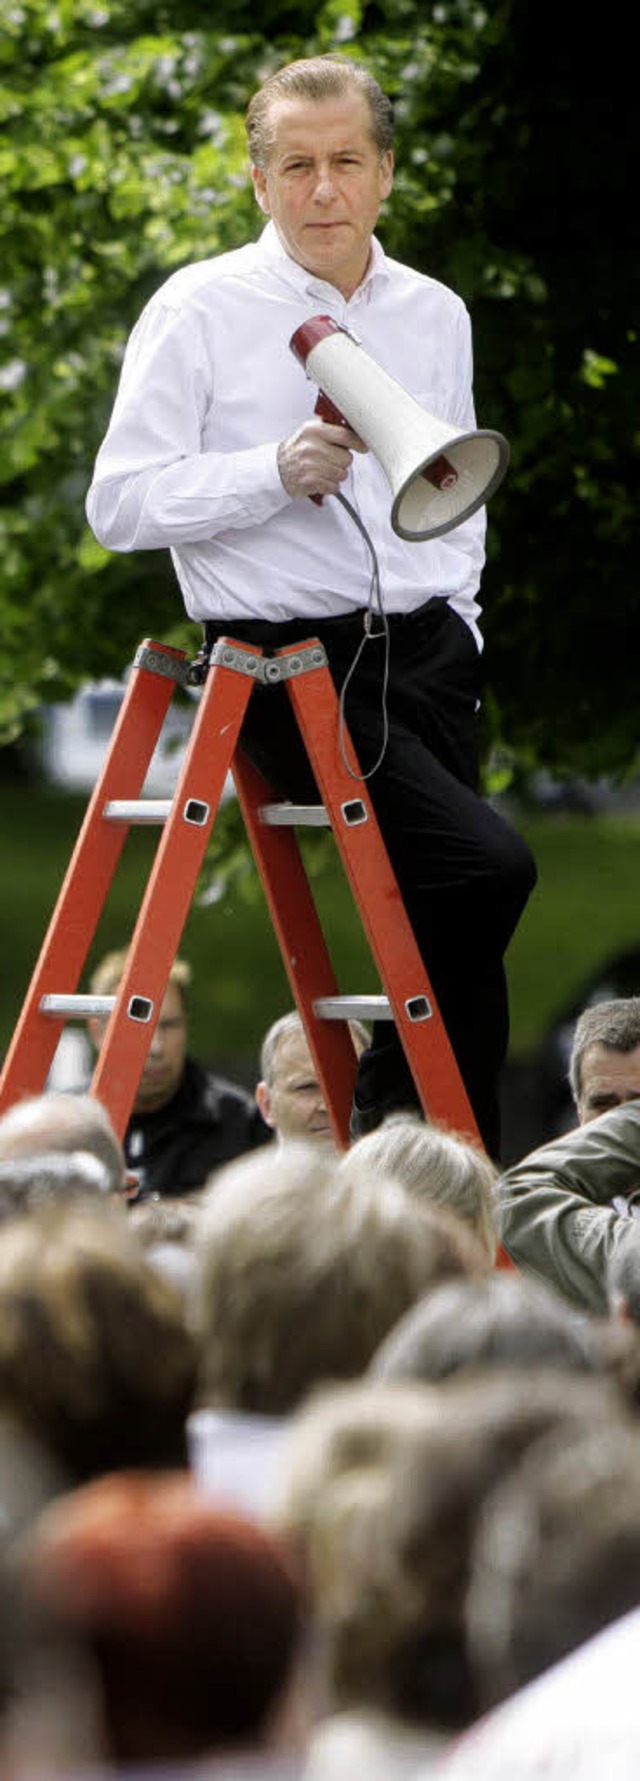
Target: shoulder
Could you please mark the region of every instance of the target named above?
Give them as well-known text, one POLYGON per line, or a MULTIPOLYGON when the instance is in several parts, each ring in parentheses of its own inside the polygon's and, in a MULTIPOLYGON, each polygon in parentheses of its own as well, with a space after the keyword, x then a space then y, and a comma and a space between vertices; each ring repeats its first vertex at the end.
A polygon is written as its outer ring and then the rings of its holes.
POLYGON ((259 275, 258 243, 250 242, 239 248, 214 257, 191 263, 175 271, 153 294, 146 307, 148 313, 158 309, 178 313, 194 305, 239 280, 244 281, 254 273, 259 275))
POLYGON ((468 312, 466 304, 460 295, 444 282, 389 256, 385 256, 385 268, 389 276, 389 289, 393 295, 410 297, 414 296, 447 310, 461 318, 467 316, 468 312))

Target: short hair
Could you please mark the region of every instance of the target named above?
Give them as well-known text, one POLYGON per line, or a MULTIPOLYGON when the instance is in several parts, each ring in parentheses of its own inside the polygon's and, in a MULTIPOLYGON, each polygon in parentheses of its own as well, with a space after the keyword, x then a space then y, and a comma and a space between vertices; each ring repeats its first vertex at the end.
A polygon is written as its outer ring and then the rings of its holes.
POLYGON ((494 1221, 494 1196, 498 1172, 485 1152, 468 1140, 410 1114, 389 1116, 377 1129, 359 1139, 341 1160, 341 1169, 346 1175, 365 1167, 400 1179, 410 1192, 445 1206, 470 1225, 485 1244, 493 1261, 497 1250, 497 1239, 494 1221))
POLYGON ((602 1423, 615 1414, 605 1381, 579 1378, 568 1395, 565 1374, 531 1371, 524 1389, 518 1376, 503 1371, 449 1382, 433 1391, 414 1385, 374 1384, 369 1406, 363 1385, 309 1401, 292 1424, 277 1520, 298 1547, 308 1577, 321 1651, 325 1654, 331 1706, 376 1705, 405 1720, 455 1728, 475 1717, 475 1691, 466 1653, 464 1610, 476 1521, 485 1494, 550 1430, 574 1423, 602 1423))
POLYGON ((54 1152, 66 1154, 84 1151, 96 1157, 108 1171, 111 1188, 114 1192, 122 1188, 125 1175, 125 1162, 123 1150, 106 1107, 92 1094, 51 1091, 42 1094, 25 1097, 11 1106, 0 1118, 0 1163, 21 1156, 31 1156, 54 1152))
POLYGON ((595 1323, 588 1322, 544 1283, 524 1279, 514 1272, 500 1271, 481 1279, 452 1280, 441 1285, 407 1313, 393 1329, 374 1358, 371 1369, 377 1378, 414 1379, 435 1383, 452 1375, 495 1366, 524 1370, 545 1366, 577 1372, 604 1371, 607 1364, 595 1323))
POLYGON ((481 1680, 483 1703, 489 1706, 527 1684, 609 1624, 640 1604, 640 1436, 636 1427, 609 1421, 592 1430, 586 1427, 552 1433, 487 1497, 479 1524, 468 1601, 469 1638, 475 1667, 481 1680))
MULTIPOLYGON (((97 995, 111 995, 116 993, 123 976, 128 958, 128 948, 123 948, 107 953, 92 972, 89 982, 90 993, 97 995)), ((167 988, 171 983, 179 990, 185 1009, 187 1005, 188 993, 192 980, 192 970, 190 964, 183 958, 176 956, 171 965, 167 980, 167 988)))
POLYGON ((101 1700, 109 1755, 127 1761, 183 1756, 260 1743, 290 1679, 301 1639, 302 1611, 299 1590, 279 1539, 242 1516, 208 1501, 185 1472, 156 1475, 128 1473, 103 1478, 70 1493, 44 1510, 24 1540, 18 1560, 19 1578, 32 1622, 44 1643, 67 1640, 89 1657, 101 1700))
POLYGON ((625 1054, 640 1046, 640 995, 595 1003, 582 1011, 576 1023, 571 1049, 568 1077, 575 1105, 579 1104, 582 1090, 581 1067, 584 1054, 590 1046, 599 1043, 612 1050, 625 1054))
POLYGON ((0 1227, 0 1408, 41 1439, 72 1482, 80 1482, 103 1471, 129 1466, 166 1466, 186 1463, 186 1418, 193 1404, 198 1355, 179 1297, 144 1259, 120 1203, 51 1204, 0 1227))
POLYGON ((89 1152, 78 1151, 63 1154, 54 1152, 31 1156, 20 1156, 0 1163, 0 1223, 4 1223, 7 1219, 25 1214, 48 1203, 98 1197, 112 1193, 112 1182, 108 1169, 97 1157, 89 1152))
MULTIPOLYGON (((300 1013, 294 1009, 279 1017, 268 1029, 262 1042, 260 1053, 260 1075, 270 1089, 274 1084, 276 1072, 276 1056, 282 1041, 291 1034, 300 1034, 306 1038, 305 1028, 300 1013)), ((357 1020, 347 1022, 357 1048, 363 1049, 370 1044, 370 1037, 365 1026, 357 1020)))
POLYGON ((486 1267, 486 1256, 469 1232, 444 1210, 415 1202, 398 1182, 386 1180, 342 1182, 333 1159, 318 1154, 318 1146, 293 1141, 289 1147, 245 1157, 217 1172, 208 1190, 199 1235, 201 1290, 199 1325, 203 1357, 200 1402, 267 1414, 287 1413, 311 1387, 322 1381, 359 1375, 396 1319, 437 1279, 486 1267))
POLYGON ((394 118, 392 102, 375 78, 363 64, 334 53, 296 60, 285 65, 270 75, 252 97, 247 110, 245 122, 249 153, 252 165, 265 170, 273 143, 271 113, 274 102, 281 99, 302 98, 315 102, 341 97, 351 89, 362 93, 368 107, 372 138, 381 156, 393 148, 394 118))

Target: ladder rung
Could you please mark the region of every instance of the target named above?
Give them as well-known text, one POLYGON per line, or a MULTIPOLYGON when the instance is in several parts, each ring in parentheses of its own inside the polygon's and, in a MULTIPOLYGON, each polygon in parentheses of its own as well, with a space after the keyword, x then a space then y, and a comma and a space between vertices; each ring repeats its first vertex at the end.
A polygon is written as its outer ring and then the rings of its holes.
POLYGON ((296 805, 292 803, 276 803, 260 806, 260 821, 266 826, 277 826, 290 827, 297 826, 330 827, 330 820, 323 805, 296 805))
POLYGON ((90 1015, 99 1016, 110 1016, 117 997, 86 994, 47 994, 42 997, 39 1004, 40 1012, 49 1016, 67 1018, 85 1018, 90 1015))
POLYGON ((142 799, 140 800, 110 800, 105 803, 102 814, 106 820, 114 822, 126 822, 140 825, 165 824, 172 807, 171 799, 142 799))
POLYGON ((393 1016, 388 998, 384 994, 375 995, 319 997, 313 1001, 313 1011, 319 1018, 329 1020, 350 1020, 354 1019, 373 1020, 392 1020, 393 1016))

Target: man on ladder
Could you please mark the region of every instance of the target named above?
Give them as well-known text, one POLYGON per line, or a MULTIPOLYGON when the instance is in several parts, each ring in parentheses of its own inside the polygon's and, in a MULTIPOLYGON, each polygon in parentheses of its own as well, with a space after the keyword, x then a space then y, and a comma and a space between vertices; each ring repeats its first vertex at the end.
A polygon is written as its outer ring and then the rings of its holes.
MULTIPOLYGON (((247 132, 256 199, 269 221, 257 242, 175 273, 149 302, 130 339, 112 419, 97 461, 86 512, 98 540, 113 551, 169 547, 189 615, 204 624, 207 645, 225 634, 270 652, 315 636, 322 641, 403 898, 484 1141, 492 1156, 499 1154, 498 1081, 509 1034, 503 956, 536 877, 526 845, 478 795, 477 724, 480 648, 477 594, 483 561, 484 514, 479 510, 445 537, 415 544, 398 536, 390 526, 388 485, 375 458, 350 429, 310 414, 310 392, 289 348, 292 334, 320 309, 345 327, 424 405, 459 428, 473 428, 470 326, 465 306, 445 285, 388 259, 372 231, 393 176, 392 105, 368 71, 345 58, 330 55, 287 65, 267 80, 248 106, 247 132)), ((243 725, 242 746, 281 795, 301 802, 318 795, 284 689, 256 686, 243 725)), ((394 1108, 416 1104, 416 1091, 400 1040, 379 1023, 359 1063, 353 1131, 367 1130, 394 1108)))

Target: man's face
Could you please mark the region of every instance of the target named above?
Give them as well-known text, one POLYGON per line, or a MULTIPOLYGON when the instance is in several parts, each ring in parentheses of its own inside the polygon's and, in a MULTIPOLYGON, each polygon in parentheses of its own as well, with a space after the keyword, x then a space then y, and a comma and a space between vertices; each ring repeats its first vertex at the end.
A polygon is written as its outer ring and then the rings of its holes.
MULTIPOLYGON (((180 990, 176 984, 169 982, 141 1077, 133 1107, 134 1113, 149 1113, 169 1102, 178 1088, 183 1073, 187 1041, 186 1015, 180 990)), ((108 1023, 102 1020, 93 1020, 88 1023, 94 1043, 98 1050, 108 1023)))
POLYGON ((266 170, 252 169, 255 192, 260 208, 272 218, 285 249, 295 261, 320 278, 334 285, 349 299, 361 281, 368 265, 371 238, 381 203, 391 190, 393 163, 391 150, 381 156, 373 139, 368 104, 356 88, 338 98, 315 101, 299 98, 275 99, 269 113, 274 137, 266 170))
POLYGON ((578 1106, 579 1122, 583 1124, 603 1113, 632 1099, 640 1098, 640 1044, 626 1053, 611 1048, 601 1042, 596 1042, 587 1047, 582 1057, 580 1073, 581 1080, 578 1106))
POLYGON ((273 1067, 273 1081, 268 1087, 265 1082, 258 1085, 257 1098, 263 1117, 281 1140, 304 1139, 329 1145, 334 1143, 328 1114, 322 1091, 304 1032, 293 1031, 283 1035, 276 1049, 273 1067))

